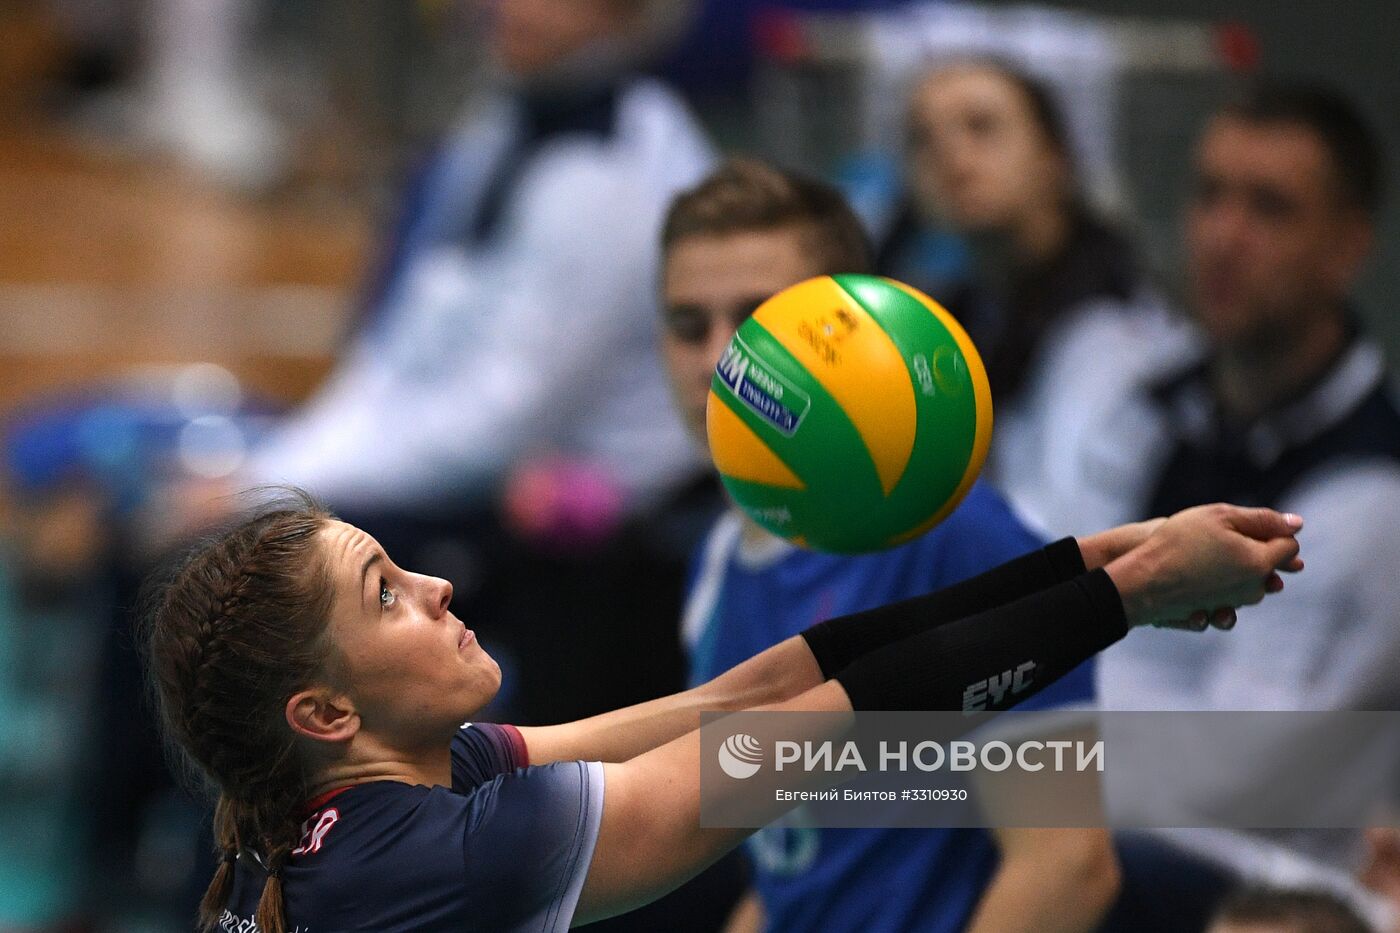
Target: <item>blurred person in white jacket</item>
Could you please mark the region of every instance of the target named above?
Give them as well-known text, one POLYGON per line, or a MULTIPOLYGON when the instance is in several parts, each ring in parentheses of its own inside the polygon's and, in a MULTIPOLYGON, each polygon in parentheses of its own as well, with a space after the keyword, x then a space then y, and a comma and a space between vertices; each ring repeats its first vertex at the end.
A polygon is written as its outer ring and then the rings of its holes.
POLYGON ((507 473, 525 457, 554 456, 585 464, 616 489, 623 512, 646 505, 694 474, 698 456, 669 405, 654 347, 656 243, 663 210, 674 192, 696 181, 712 164, 711 146, 683 103, 665 86, 630 72, 672 25, 682 4, 644 0, 504 0, 490 9, 491 75, 470 102, 410 201, 384 285, 343 358, 318 393, 256 448, 239 482, 297 483, 342 510, 361 513, 426 512, 474 507, 496 493, 507 473))

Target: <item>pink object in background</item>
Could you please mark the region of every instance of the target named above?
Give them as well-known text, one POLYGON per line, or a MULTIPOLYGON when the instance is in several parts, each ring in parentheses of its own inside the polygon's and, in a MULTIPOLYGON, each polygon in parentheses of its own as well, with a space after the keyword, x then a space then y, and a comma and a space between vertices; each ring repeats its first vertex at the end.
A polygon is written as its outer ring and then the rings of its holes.
POLYGON ((517 469, 507 482, 501 501, 506 527, 528 540, 551 549, 574 551, 595 547, 607 541, 622 520, 624 499, 622 491, 607 471, 593 464, 559 458, 551 458, 526 463, 517 469))

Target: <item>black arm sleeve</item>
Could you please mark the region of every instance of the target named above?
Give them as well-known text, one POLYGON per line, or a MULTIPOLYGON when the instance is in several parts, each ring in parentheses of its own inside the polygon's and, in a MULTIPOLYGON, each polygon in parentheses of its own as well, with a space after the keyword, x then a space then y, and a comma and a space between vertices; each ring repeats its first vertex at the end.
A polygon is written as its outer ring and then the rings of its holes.
POLYGON ((1002 710, 1023 701, 1125 635, 1128 629, 1121 599, 1108 573, 1099 569, 998 607, 911 636, 864 655, 836 674, 856 710, 1002 710))
POLYGON ((1068 537, 1005 563, 972 578, 927 595, 851 615, 834 618, 812 626, 802 633, 824 676, 829 679, 868 652, 926 630, 988 610, 1074 578, 1086 571, 1076 538, 1068 537))

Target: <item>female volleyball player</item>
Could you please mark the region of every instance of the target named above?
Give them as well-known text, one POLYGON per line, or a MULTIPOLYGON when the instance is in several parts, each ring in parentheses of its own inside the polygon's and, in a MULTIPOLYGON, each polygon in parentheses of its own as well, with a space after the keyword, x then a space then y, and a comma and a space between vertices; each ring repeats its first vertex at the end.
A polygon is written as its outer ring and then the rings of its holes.
POLYGON ((266 510, 198 548, 157 590, 147 640, 151 672, 168 733, 219 792, 215 829, 223 860, 202 905, 204 927, 240 931, 441 930, 552 931, 628 910, 674 887, 741 841, 746 830, 700 829, 698 711, 762 707, 776 710, 959 709, 968 683, 1035 662, 1023 699, 1141 624, 1231 627, 1234 607, 1256 602, 1283 585, 1276 571, 1299 571, 1296 516, 1214 505, 1182 512, 1157 526, 1129 526, 1084 540, 1061 541, 930 596, 819 624, 693 690, 575 723, 537 728, 462 724, 493 699, 501 670, 450 609, 451 584, 398 568, 371 537, 300 498, 292 505, 266 510))

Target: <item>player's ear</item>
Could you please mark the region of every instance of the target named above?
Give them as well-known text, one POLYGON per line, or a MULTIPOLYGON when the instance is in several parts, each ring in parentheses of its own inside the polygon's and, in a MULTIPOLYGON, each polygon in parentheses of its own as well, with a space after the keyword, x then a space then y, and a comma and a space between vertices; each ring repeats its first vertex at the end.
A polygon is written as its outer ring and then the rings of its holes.
POLYGON ((335 742, 349 741, 358 731, 361 720, 348 697, 334 693, 324 687, 317 687, 296 693, 288 699, 285 709, 285 719, 295 733, 320 741, 335 742))

